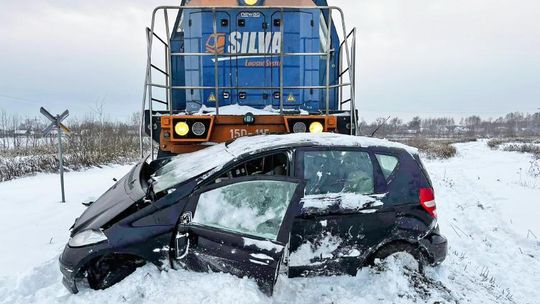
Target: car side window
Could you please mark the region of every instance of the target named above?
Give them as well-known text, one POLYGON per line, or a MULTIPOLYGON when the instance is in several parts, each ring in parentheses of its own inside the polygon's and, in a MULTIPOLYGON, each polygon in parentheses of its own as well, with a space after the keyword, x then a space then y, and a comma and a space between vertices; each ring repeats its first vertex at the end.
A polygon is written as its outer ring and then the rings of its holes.
POLYGON ((394 156, 381 154, 376 154, 376 157, 378 161, 384 176, 387 181, 388 181, 391 176, 398 166, 399 162, 398 158, 394 156))
POLYGON ((199 198, 192 223, 259 237, 275 241, 276 240, 287 210, 297 187, 295 183, 280 181, 260 180, 262 181, 249 181, 236 183, 202 193, 199 198))
POLYGON ((369 153, 360 151, 344 151, 306 151, 304 154, 304 178, 307 182, 306 189, 306 194, 311 195, 337 193, 353 193, 365 195, 374 193, 374 171, 372 162, 369 153))
POLYGON ((215 182, 218 183, 235 178, 247 176, 255 176, 259 175, 266 176, 288 176, 289 160, 287 153, 279 153, 255 159, 242 163, 239 165, 228 171, 218 178, 215 182))

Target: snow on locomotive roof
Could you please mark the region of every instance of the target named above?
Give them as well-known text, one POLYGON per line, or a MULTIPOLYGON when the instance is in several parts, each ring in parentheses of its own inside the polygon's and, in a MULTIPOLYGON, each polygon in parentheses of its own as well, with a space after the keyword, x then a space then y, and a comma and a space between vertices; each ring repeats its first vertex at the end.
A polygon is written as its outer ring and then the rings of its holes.
POLYGON ((183 154, 173 157, 170 162, 161 168, 152 176, 155 181, 154 188, 157 193, 169 189, 178 184, 210 171, 214 172, 233 160, 244 156, 278 148, 308 146, 324 146, 357 147, 367 148, 372 147, 382 147, 403 149, 412 154, 417 154, 419 150, 402 144, 380 139, 364 137, 360 137, 331 133, 315 134, 304 133, 300 134, 274 135, 264 135, 249 137, 242 137, 228 144, 222 143, 191 153, 183 154))

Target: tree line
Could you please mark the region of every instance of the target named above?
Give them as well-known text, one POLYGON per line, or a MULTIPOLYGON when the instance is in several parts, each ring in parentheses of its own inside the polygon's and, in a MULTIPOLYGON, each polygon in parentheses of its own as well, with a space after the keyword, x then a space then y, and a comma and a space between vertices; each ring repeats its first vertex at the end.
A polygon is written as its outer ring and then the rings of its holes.
POLYGON ((376 136, 381 137, 412 137, 416 136, 431 137, 456 138, 468 137, 475 138, 520 137, 540 136, 540 113, 529 114, 516 112, 517 113, 510 113, 504 116, 493 119, 484 119, 475 115, 463 118, 457 121, 453 118, 446 117, 436 118, 422 118, 418 116, 413 118, 408 122, 396 117, 384 118, 380 118, 373 122, 369 123, 362 121, 360 125, 360 130, 363 135, 370 135, 377 129, 376 136))

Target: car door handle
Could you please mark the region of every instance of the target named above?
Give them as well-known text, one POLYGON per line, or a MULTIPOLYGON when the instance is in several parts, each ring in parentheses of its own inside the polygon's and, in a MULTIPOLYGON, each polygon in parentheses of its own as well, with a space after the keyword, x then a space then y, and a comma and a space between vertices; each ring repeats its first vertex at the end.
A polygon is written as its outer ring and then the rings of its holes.
POLYGON ((181 260, 185 258, 188 254, 189 252, 190 242, 189 235, 188 233, 182 234, 179 232, 177 232, 175 244, 176 254, 176 260, 181 260), (184 252, 181 255, 180 252, 181 248, 179 247, 182 245, 180 241, 184 239, 186 239, 185 248, 184 252))

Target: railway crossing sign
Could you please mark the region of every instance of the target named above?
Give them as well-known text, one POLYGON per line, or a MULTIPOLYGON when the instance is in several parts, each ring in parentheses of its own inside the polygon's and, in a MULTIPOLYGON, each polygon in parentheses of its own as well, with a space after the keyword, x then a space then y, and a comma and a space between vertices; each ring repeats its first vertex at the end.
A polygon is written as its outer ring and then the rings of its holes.
POLYGON ((58 142, 59 166, 60 177, 61 181, 61 185, 62 203, 66 202, 65 198, 64 179, 63 153, 62 140, 62 131, 68 133, 72 132, 62 123, 69 115, 69 110, 64 111, 61 115, 54 116, 48 111, 45 108, 41 107, 39 112, 52 122, 48 127, 43 130, 43 135, 49 135, 53 130, 57 130, 58 142))

